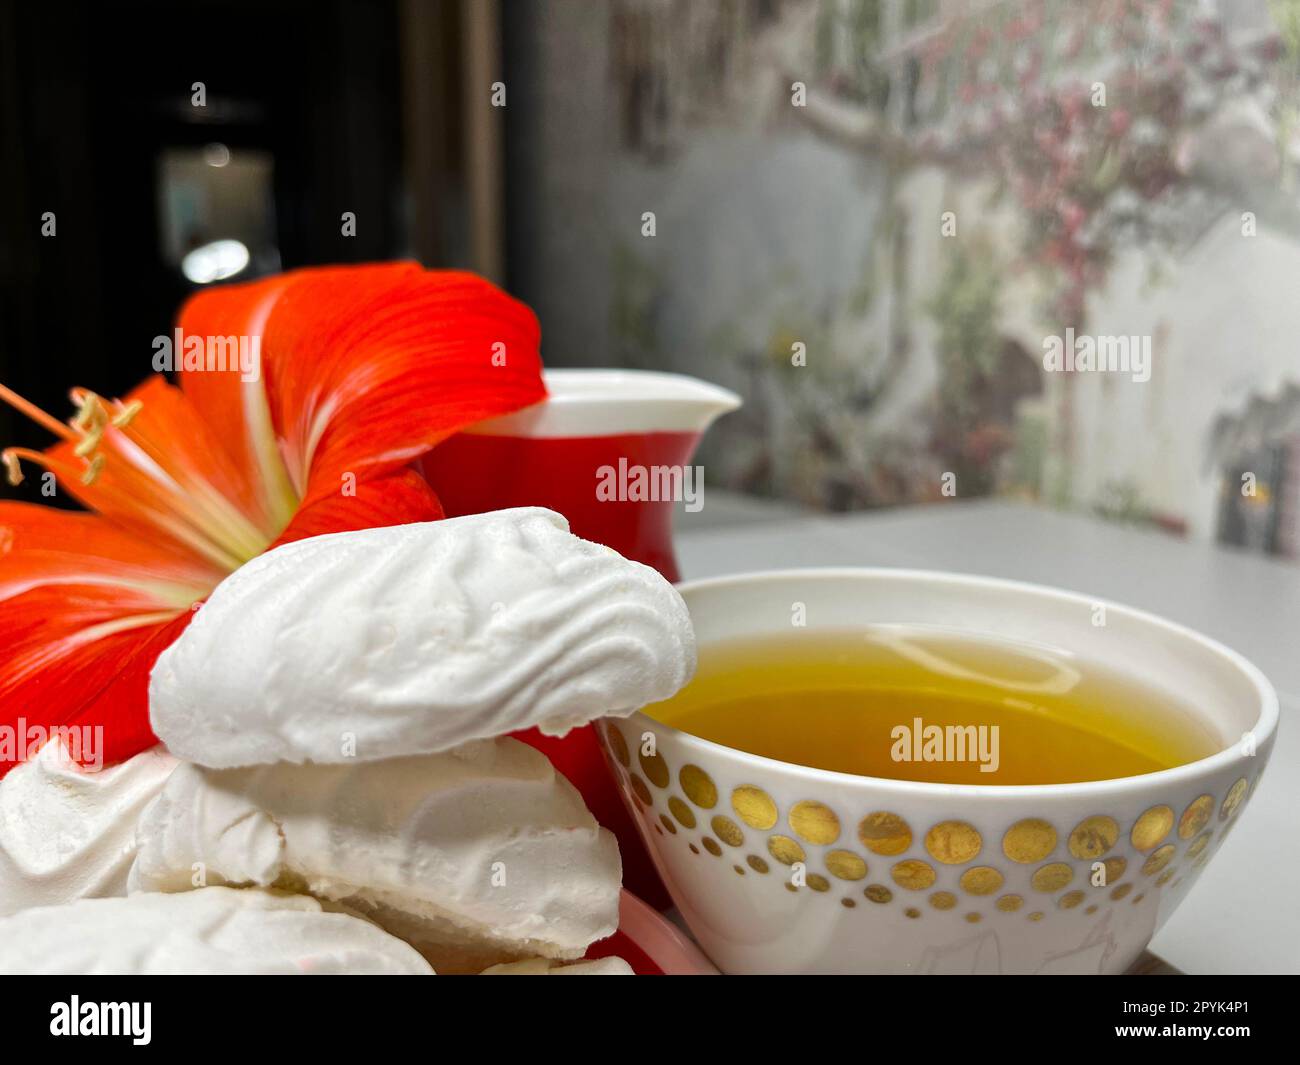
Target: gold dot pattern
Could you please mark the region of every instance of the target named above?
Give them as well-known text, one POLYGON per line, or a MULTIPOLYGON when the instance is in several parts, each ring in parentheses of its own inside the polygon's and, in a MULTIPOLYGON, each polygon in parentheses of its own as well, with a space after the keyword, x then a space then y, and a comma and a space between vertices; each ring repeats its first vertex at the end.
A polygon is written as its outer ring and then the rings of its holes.
MULTIPOLYGON (((1196 870, 1205 865, 1214 831, 1206 828, 1215 813, 1215 797, 1207 792, 1192 799, 1178 816, 1170 805, 1160 804, 1145 810, 1134 823, 1128 841, 1143 856, 1141 874, 1155 878, 1154 886, 1178 888, 1184 877, 1175 878, 1178 841, 1189 841, 1184 856, 1196 870)), ((667 813, 655 811, 655 797, 641 775, 631 769, 631 754, 625 735, 608 722, 604 732, 610 755, 626 772, 610 769, 625 785, 648 822, 657 812, 658 822, 647 825, 660 835, 697 828, 696 808, 708 810, 717 806, 720 793, 715 781, 699 766, 687 764, 676 775, 688 802, 676 794, 664 797, 667 813)), ((1127 870, 1129 860, 1119 854, 1103 858, 1120 841, 1121 829, 1116 818, 1098 813, 1078 822, 1065 840, 1070 856, 1084 863, 1084 877, 1110 889, 1109 897, 1116 902, 1133 895, 1134 883, 1117 883, 1127 870), (1105 878, 1097 878, 1090 867, 1101 861, 1105 878)), ((820 847, 835 843, 842 834, 842 821, 831 807, 814 799, 796 801, 786 816, 794 837, 774 833, 765 840, 770 857, 787 866, 808 861, 803 843, 820 847)), ((931 858, 945 865, 967 865, 980 855, 984 841, 976 827, 958 819, 935 823, 920 840, 931 858)), ((1007 829, 1000 840, 1004 856, 1018 864, 1032 864, 1052 855, 1060 841, 1056 827, 1042 818, 1024 818, 1007 829)), ((900 855, 912 847, 915 837, 909 824, 896 813, 875 810, 858 823, 857 839, 874 855, 900 855)), ((731 806, 744 824, 764 832, 776 827, 782 812, 772 797, 756 785, 740 785, 731 791, 731 806)), ((920 858, 904 858, 892 864, 889 874, 896 886, 911 892, 929 891, 939 879, 935 867, 920 858)), ((964 868, 957 880, 964 894, 980 897, 995 896, 1007 879, 996 867, 981 865, 964 868)), ((868 862, 852 850, 833 849, 822 855, 826 873, 840 881, 862 881, 868 876, 868 862)), ((703 835, 698 841, 714 858, 723 856, 722 843, 735 849, 744 846, 745 831, 731 818, 719 813, 708 820, 717 839, 703 835)), ((1075 879, 1078 868, 1059 860, 1038 867, 1029 878, 1033 889, 1046 894, 1057 894, 1075 879)), ((1249 781, 1242 776, 1226 791, 1218 812, 1226 832, 1249 793, 1249 781)), ((672 774, 662 755, 637 752, 638 767, 656 788, 667 790, 672 774)), ((882 906, 894 901, 894 891, 883 883, 866 885, 861 896, 882 906)), ((940 911, 956 909, 959 900, 952 891, 940 890, 928 895, 929 906, 940 911)), ((1026 899, 1013 892, 997 897, 992 907, 1002 913, 1020 912, 1026 899)), ((819 894, 829 893, 833 882, 819 872, 805 872, 802 885, 819 894)), ((1060 911, 1083 906, 1087 892, 1075 889, 1055 899, 1060 911)), ((743 859, 749 870, 766 875, 771 868, 765 858, 751 853, 743 859)), ((912 905, 901 910, 909 919, 921 917, 921 910, 912 905)), ((983 915, 975 911, 962 914, 965 921, 978 924, 983 915)), ((1026 915, 1030 921, 1040 921, 1046 914, 1039 910, 1026 915)), ((840 898, 843 908, 856 908, 855 898, 840 898)), ((746 866, 732 864, 734 874, 744 877, 746 866)), ((786 881, 786 889, 797 894, 800 885, 786 881)), ((1140 891, 1130 901, 1140 904, 1147 896, 1140 891)), ((1099 907, 1091 903, 1082 912, 1093 915, 1099 907)), ((687 839, 690 851, 699 856, 699 848, 687 839)))
POLYGON ((626 741, 619 729, 613 725, 606 723, 606 729, 607 741, 618 762, 626 768, 630 767, 630 755, 626 741))
POLYGON ((1001 888, 1004 882, 1003 874, 995 868, 983 866, 969 868, 961 875, 959 883, 963 891, 972 895, 982 896, 994 894, 1001 888))
POLYGON ((1172 809, 1166 805, 1159 805, 1146 810, 1137 820, 1131 832, 1130 841, 1135 849, 1144 853, 1153 849, 1165 839, 1173 828, 1174 816, 1172 809))
POLYGON ((867 863, 860 857, 852 852, 844 850, 833 850, 826 854, 824 860, 828 871, 838 879, 849 881, 857 881, 865 878, 868 871, 867 863))
POLYGON ((1233 816, 1245 798, 1248 785, 1247 779, 1243 777, 1234 782, 1227 793, 1220 810, 1220 820, 1227 820, 1233 816))
POLYGON ((778 811, 775 802, 761 789, 752 785, 742 785, 733 791, 731 800, 733 809, 744 823, 753 828, 765 831, 775 826, 778 818, 778 811))
POLYGON ((1209 822, 1213 812, 1214 802, 1213 795, 1203 794, 1194 799, 1186 808, 1180 818, 1178 826, 1178 834, 1181 839, 1186 840, 1191 839, 1204 829, 1209 822))
POLYGON ((630 786, 635 796, 644 806, 651 806, 653 802, 651 794, 647 786, 640 776, 634 772, 629 774, 629 780, 630 786))
POLYGON ((1019 821, 1008 830, 1004 836, 1002 844, 1004 854, 1011 860, 1020 864, 1029 864, 1041 861, 1051 854, 1057 843, 1057 831, 1051 824, 1041 819, 1032 818, 1019 821))
POLYGON ((1127 860, 1121 857, 1111 857, 1104 860, 1105 882, 1104 886, 1118 882, 1124 874, 1127 868, 1127 860))
POLYGON ((716 806, 718 799, 718 791, 711 777, 701 768, 691 763, 683 766, 678 775, 679 784, 689 800, 701 809, 711 809, 716 806))
POLYGON ((909 859, 896 863, 891 870, 891 876, 895 883, 907 890, 915 891, 924 890, 935 884, 936 876, 935 870, 927 863, 921 860, 909 859))
POLYGON ((978 831, 967 823, 959 821, 946 821, 933 826, 925 836, 925 849, 937 860, 945 864, 962 864, 975 858, 982 848, 982 839, 978 831))
POLYGON ((732 847, 739 847, 743 845, 744 839, 743 832, 735 822, 723 815, 715 815, 711 820, 710 824, 715 834, 722 842, 732 847))
POLYGON ((638 758, 641 768, 647 779, 658 788, 663 789, 668 787, 670 779, 670 773, 666 762, 661 754, 657 752, 649 756, 643 751, 638 751, 638 758))
POLYGON ((1097 815, 1085 819, 1074 828, 1069 837, 1068 848, 1073 856, 1082 860, 1098 859, 1107 853, 1118 841, 1120 829, 1117 821, 1109 816, 1097 815))
POLYGON ((811 800, 804 800, 795 804, 789 813, 789 823, 795 834, 808 843, 816 845, 825 845, 833 843, 838 839, 841 830, 837 815, 825 804, 811 800))
POLYGON ((675 819, 684 827, 690 829, 696 827, 696 819, 694 813, 684 801, 676 796, 671 796, 668 800, 669 810, 675 819))
POLYGON ((903 819, 894 813, 884 812, 873 812, 864 817, 859 825, 858 832, 859 839, 868 850, 878 855, 889 856, 903 853, 910 847, 913 837, 910 827, 903 819))
POLYGON ((794 839, 781 835, 774 835, 768 838, 768 850, 772 857, 779 862, 788 866, 805 860, 806 856, 802 847, 794 839))
POLYGON ((1057 862, 1045 865, 1036 870, 1031 879, 1031 884, 1036 891, 1047 893, 1054 893, 1069 884, 1074 875, 1074 870, 1069 864, 1057 862))
POLYGON ((1163 870, 1174 857, 1176 847, 1171 843, 1160 847, 1149 856, 1143 865, 1141 871, 1143 875, 1153 875, 1163 870))

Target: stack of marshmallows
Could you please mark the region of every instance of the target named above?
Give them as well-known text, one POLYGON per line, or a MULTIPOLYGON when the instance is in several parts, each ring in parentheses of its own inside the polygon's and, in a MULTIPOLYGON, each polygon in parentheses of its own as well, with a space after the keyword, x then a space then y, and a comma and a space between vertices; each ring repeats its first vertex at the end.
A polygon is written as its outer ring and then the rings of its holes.
POLYGON ((542 509, 516 509, 451 520, 321 536, 282 546, 248 563, 222 583, 152 670, 149 693, 152 727, 164 746, 94 774, 70 763, 56 741, 0 781, 0 915, 0 972, 144 972, 631 973, 620 958, 576 962, 617 927, 621 874, 617 843, 541 753, 506 734, 534 726, 549 736, 671 696, 695 670, 694 640, 685 604, 657 572, 570 534, 562 516, 542 509))

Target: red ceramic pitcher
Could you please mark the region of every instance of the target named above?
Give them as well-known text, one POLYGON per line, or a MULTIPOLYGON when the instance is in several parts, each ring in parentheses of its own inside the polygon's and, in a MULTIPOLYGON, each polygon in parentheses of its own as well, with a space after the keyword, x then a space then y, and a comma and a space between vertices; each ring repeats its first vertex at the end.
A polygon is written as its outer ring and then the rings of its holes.
MULTIPOLYGON (((650 565, 674 582, 679 576, 670 538, 676 496, 703 501, 701 480, 688 464, 704 431, 715 418, 741 405, 735 393, 690 377, 645 370, 545 370, 548 399, 518 413, 480 423, 446 441, 423 459, 424 474, 438 494, 448 517, 519 506, 543 506, 565 515, 574 534, 610 546, 628 558, 650 565)), ((544 752, 581 792, 595 817, 617 835, 623 859, 625 887, 663 909, 670 903, 608 772, 591 725, 558 739, 530 730, 518 736, 544 752)))

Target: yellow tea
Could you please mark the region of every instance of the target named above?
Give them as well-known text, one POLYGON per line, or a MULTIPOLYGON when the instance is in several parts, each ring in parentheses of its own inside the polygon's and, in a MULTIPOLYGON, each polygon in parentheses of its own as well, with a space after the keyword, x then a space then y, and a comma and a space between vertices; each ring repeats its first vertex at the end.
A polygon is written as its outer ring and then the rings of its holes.
POLYGON ((705 739, 750 753, 822 769, 869 776, 947 783, 1018 785, 1079 782, 1150 773, 1206 757, 1223 746, 1213 732, 1180 703, 1154 686, 1060 650, 916 626, 874 626, 856 631, 796 630, 790 634, 719 642, 701 648, 699 668, 693 680, 672 699, 645 708, 650 717, 705 739))

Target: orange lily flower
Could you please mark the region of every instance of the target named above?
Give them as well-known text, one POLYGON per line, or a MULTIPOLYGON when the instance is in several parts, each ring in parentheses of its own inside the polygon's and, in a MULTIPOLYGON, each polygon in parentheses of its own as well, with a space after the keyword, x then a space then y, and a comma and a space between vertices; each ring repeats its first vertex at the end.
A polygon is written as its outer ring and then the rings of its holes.
MULTIPOLYGON (((0 384, 0 398, 53 432, 60 440, 43 452, 12 448, 1 453, 13 484, 25 463, 43 467, 92 514, 12 501, 0 504, 0 726, 103 726, 104 762, 120 761, 154 745, 147 708, 148 674, 159 653, 184 629, 197 606, 228 573, 278 543, 329 532, 441 518, 436 494, 408 464, 443 439, 471 423, 518 409, 543 399, 538 326, 531 310, 471 273, 426 271, 413 263, 300 270, 260 281, 202 291, 183 307, 177 323, 184 338, 259 338, 259 374, 217 368, 209 353, 176 351, 179 388, 155 375, 119 401, 74 388, 75 417, 62 423, 0 384)), ((0 776, 13 766, 0 755, 0 776)))

